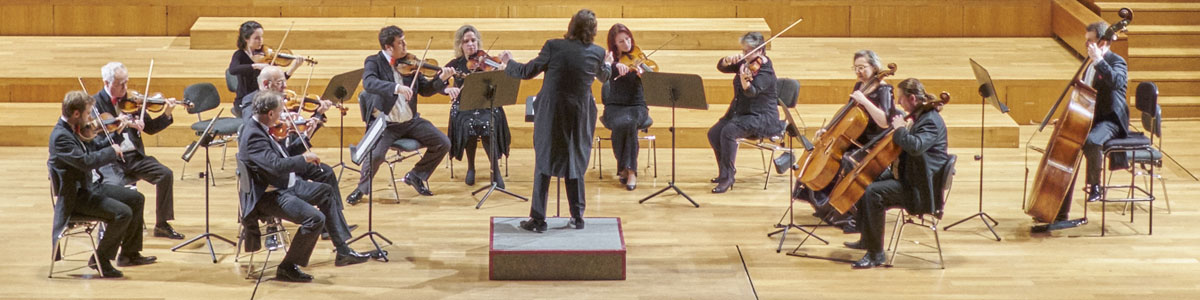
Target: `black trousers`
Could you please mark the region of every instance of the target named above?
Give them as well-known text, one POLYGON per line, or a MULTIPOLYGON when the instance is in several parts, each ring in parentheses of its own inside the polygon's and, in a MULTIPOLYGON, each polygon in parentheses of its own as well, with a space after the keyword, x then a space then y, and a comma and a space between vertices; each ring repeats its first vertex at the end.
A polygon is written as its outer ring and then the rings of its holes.
POLYGON ((174 212, 173 189, 174 179, 173 172, 154 157, 131 153, 126 155, 125 163, 118 162, 114 164, 123 173, 116 176, 105 175, 103 183, 120 186, 127 184, 125 178, 143 180, 156 186, 156 224, 160 225, 174 219, 174 212))
MULTIPOLYGON (((1086 159, 1086 166, 1085 183, 1089 185, 1099 185, 1103 183, 1100 180, 1103 170, 1104 159, 1103 154, 1103 144, 1114 138, 1119 128, 1117 124, 1110 122, 1099 122, 1094 125, 1088 135, 1082 149, 1082 152, 1086 159)), ((1060 207, 1059 213, 1056 218, 1056 221, 1068 220, 1073 197, 1075 190, 1075 184, 1073 180, 1071 186, 1060 207)))
POLYGON ((293 187, 265 194, 255 208, 259 212, 269 216, 277 217, 300 225, 286 254, 281 263, 307 266, 316 243, 319 239, 322 231, 328 231, 334 246, 339 249, 347 247, 346 242, 350 237, 342 211, 343 207, 339 197, 335 192, 335 187, 323 183, 303 181, 297 181, 293 187))
POLYGON ((611 133, 612 150, 617 162, 618 171, 628 170, 632 170, 636 173, 638 169, 637 164, 639 150, 638 133, 639 128, 645 121, 648 116, 646 106, 625 106, 607 105, 605 108, 604 121, 603 123, 606 128, 610 129, 611 133))
POLYGON ((368 162, 369 166, 363 166, 360 180, 357 190, 364 193, 368 192, 368 186, 384 160, 390 147, 399 138, 410 138, 416 140, 426 149, 423 155, 410 172, 422 180, 427 180, 447 153, 449 152, 450 144, 449 138, 435 126, 427 120, 422 118, 416 118, 404 123, 390 123, 383 132, 376 146, 372 151, 368 162))
POLYGON ((857 211, 857 226, 861 233, 861 240, 869 253, 883 253, 883 235, 886 209, 901 206, 913 201, 911 192, 899 180, 891 179, 877 181, 868 185, 862 198, 855 205, 857 211))
POLYGON ((143 237, 142 232, 144 221, 143 212, 144 196, 136 191, 117 185, 95 184, 91 187, 92 195, 88 200, 74 205, 72 214, 77 214, 96 217, 106 222, 106 228, 100 241, 97 250, 102 258, 111 260, 115 258, 119 247, 121 255, 131 255, 142 251, 143 237))
POLYGON ((707 136, 711 146, 716 156, 717 165, 719 170, 718 179, 732 181, 736 173, 735 165, 738 147, 736 139, 752 136, 751 132, 742 128, 731 121, 726 119, 721 119, 709 129, 707 136))
MULTIPOLYGON (((551 176, 547 174, 539 173, 535 174, 530 216, 533 219, 545 221, 548 202, 548 192, 551 176)), ((585 208, 586 200, 584 179, 563 179, 566 183, 567 195, 572 218, 582 219, 585 208)))

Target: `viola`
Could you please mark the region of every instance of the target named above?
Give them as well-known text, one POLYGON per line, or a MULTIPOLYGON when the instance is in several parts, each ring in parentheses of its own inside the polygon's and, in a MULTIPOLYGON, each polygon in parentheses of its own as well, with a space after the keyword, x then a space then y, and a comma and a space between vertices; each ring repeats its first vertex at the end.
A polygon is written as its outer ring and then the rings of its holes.
POLYGON ((645 54, 639 47, 635 46, 630 52, 620 55, 619 63, 627 66, 632 69, 639 70, 642 72, 659 72, 659 67, 656 62, 648 58, 649 55, 645 54))
MULTIPOLYGON (((160 93, 155 93, 149 96, 143 95, 137 91, 129 90, 125 98, 118 102, 118 109, 122 112, 128 114, 135 114, 142 109, 142 105, 146 104, 146 110, 154 113, 162 112, 168 102, 175 102, 175 98, 166 98, 160 93)), ((195 106, 190 102, 181 103, 189 108, 195 106)))
POLYGON ((411 76, 419 71, 424 77, 431 78, 435 76, 440 72, 442 68, 438 66, 438 62, 434 59, 428 58, 423 61, 419 59, 411 53, 409 53, 402 57, 395 58, 392 64, 396 71, 403 76, 411 76))
POLYGON ((480 50, 467 56, 467 68, 472 72, 478 72, 493 71, 501 69, 502 63, 498 57, 488 55, 484 50, 480 50))
MULTIPOLYGON (((285 90, 284 94, 285 98, 284 106, 286 110, 297 112, 301 111, 310 112, 315 112, 320 107, 321 103, 320 97, 315 94, 308 94, 301 98, 299 94, 292 90, 285 90)), ((348 108, 339 103, 334 102, 333 107, 338 108, 343 116, 347 113, 348 108)))
POLYGON ((291 50, 287 49, 283 49, 276 51, 270 47, 265 45, 259 50, 254 52, 251 58, 255 63, 263 63, 270 64, 275 66, 284 67, 290 66, 295 60, 301 60, 311 64, 317 64, 318 62, 310 57, 303 57, 293 54, 291 50))

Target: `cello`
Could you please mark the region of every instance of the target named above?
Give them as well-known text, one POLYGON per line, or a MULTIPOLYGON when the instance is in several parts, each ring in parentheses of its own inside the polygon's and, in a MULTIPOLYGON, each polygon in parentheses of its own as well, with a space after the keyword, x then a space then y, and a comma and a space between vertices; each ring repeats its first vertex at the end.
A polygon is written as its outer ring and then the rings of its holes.
MULTIPOLYGON (((1082 158, 1081 152, 1092 126, 1097 91, 1081 79, 1085 69, 1091 65, 1091 59, 1087 58, 1039 127, 1040 132, 1055 113, 1066 96, 1070 95, 1069 101, 1049 139, 1035 176, 1033 187, 1028 195, 1025 212, 1038 222, 1050 223, 1054 221, 1069 190, 1076 177, 1079 165, 1082 158)), ((1132 19, 1132 11, 1123 7, 1118 14, 1124 19, 1111 25, 1101 39, 1111 40, 1118 31, 1123 31, 1132 19)))
MULTIPOLYGON (((829 204, 843 214, 847 213, 863 195, 867 186, 875 181, 892 163, 898 159, 902 151, 901 147, 892 141, 897 128, 891 127, 883 134, 870 142, 871 146, 859 149, 851 153, 850 157, 854 168, 835 185, 829 196, 829 204)), ((942 92, 937 100, 928 101, 908 115, 905 118, 911 120, 929 110, 941 110, 942 106, 950 101, 950 95, 946 92, 942 92)))
MULTIPOLYGON (((796 180, 813 190, 821 190, 828 186, 842 169, 840 161, 845 152, 859 137, 865 130, 871 121, 863 108, 852 99, 848 104, 842 107, 830 122, 823 128, 824 132, 816 137, 814 143, 814 151, 807 151, 801 159, 804 163, 801 170, 796 180)), ((885 77, 894 75, 897 68, 895 63, 889 63, 886 70, 879 71, 867 82, 861 85, 859 91, 868 94, 874 91, 885 77)))

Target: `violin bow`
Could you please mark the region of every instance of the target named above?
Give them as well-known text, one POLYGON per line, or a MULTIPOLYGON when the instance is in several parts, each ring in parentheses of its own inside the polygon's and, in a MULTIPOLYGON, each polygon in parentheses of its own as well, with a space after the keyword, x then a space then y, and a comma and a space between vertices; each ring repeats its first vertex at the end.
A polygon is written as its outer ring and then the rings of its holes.
MULTIPOLYGON (((781 31, 773 36, 762 44, 757 47, 748 53, 753 53, 760 50, 777 38, 791 29, 795 26, 799 24, 804 18, 798 18, 797 20, 781 31)), ((745 61, 747 55, 743 55, 738 61, 739 62, 745 61)))
MULTIPOLYGON (((113 146, 117 144, 113 141, 110 133, 101 121, 100 127, 104 132, 106 137, 113 146)), ((98 120, 100 120, 100 115, 96 106, 94 104, 92 107, 92 113, 94 117, 98 120)), ((81 77, 76 77, 84 93, 90 95, 85 86, 83 82, 81 77)), ((122 156, 118 155, 118 158, 123 164, 125 161, 122 156)))
POLYGON ((273 65, 275 61, 278 57, 287 38, 294 26, 294 22, 293 20, 281 40, 279 46, 275 49, 274 54, 273 53, 271 60, 267 63, 273 65))
MULTIPOLYGON (((153 57, 150 61, 149 69, 147 77, 147 81, 145 91, 142 96, 143 98, 142 105, 139 118, 141 120, 145 120, 146 113, 146 109, 148 105, 148 100, 150 97, 149 92, 150 82, 153 70, 154 65, 154 61, 153 57)), ((138 131, 141 132, 141 130, 138 131)))
POLYGON ((644 55, 648 58, 657 52, 658 51, 662 49, 672 41, 676 39, 678 36, 678 34, 673 34, 672 38, 668 40, 652 51, 648 54, 644 55))
MULTIPOLYGON (((412 81, 410 85, 410 90, 412 90, 413 96, 417 94, 415 85, 420 77, 420 68, 424 63, 430 47, 433 39, 432 35, 428 41, 421 58, 419 62, 417 62, 417 69, 415 73, 414 71, 414 76, 412 81)), ((416 97, 410 97, 411 99, 416 97)))

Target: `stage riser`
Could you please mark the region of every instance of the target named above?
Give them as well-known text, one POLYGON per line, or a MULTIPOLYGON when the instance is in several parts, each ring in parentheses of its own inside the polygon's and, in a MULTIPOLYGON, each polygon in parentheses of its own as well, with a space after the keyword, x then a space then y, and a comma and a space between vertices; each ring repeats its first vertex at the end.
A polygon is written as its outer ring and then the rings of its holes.
POLYGON ((586 228, 578 229, 569 226, 567 217, 546 217, 547 230, 541 234, 519 229, 520 223, 528 218, 512 217, 492 217, 489 231, 488 279, 493 280, 624 280, 626 276, 626 248, 619 218, 586 218, 586 228))
POLYGON ((1200 32, 1165 34, 1137 33, 1131 30, 1129 36, 1130 47, 1143 48, 1191 48, 1200 47, 1200 32))
POLYGON ((507 255, 493 254, 490 259, 492 269, 488 279, 495 280, 625 280, 624 270, 625 259, 623 254, 570 255, 564 254, 559 255, 549 254, 511 254, 507 255))
MULTIPOLYGON (((1159 89, 1159 96, 1193 96, 1200 95, 1200 81, 1155 81, 1155 82, 1159 89)), ((1131 82, 1130 88, 1135 88, 1135 84, 1131 82)))
POLYGON ((1137 70, 1176 71, 1194 71, 1200 69, 1200 55, 1193 57, 1132 57, 1128 59, 1128 64, 1130 69, 1137 70))
MULTIPOLYGON (((1142 25, 1200 25, 1200 11, 1144 11, 1135 9, 1135 23, 1142 25)), ((1111 23, 1122 19, 1117 14, 1116 10, 1110 11, 1103 11, 1100 17, 1111 23)))

